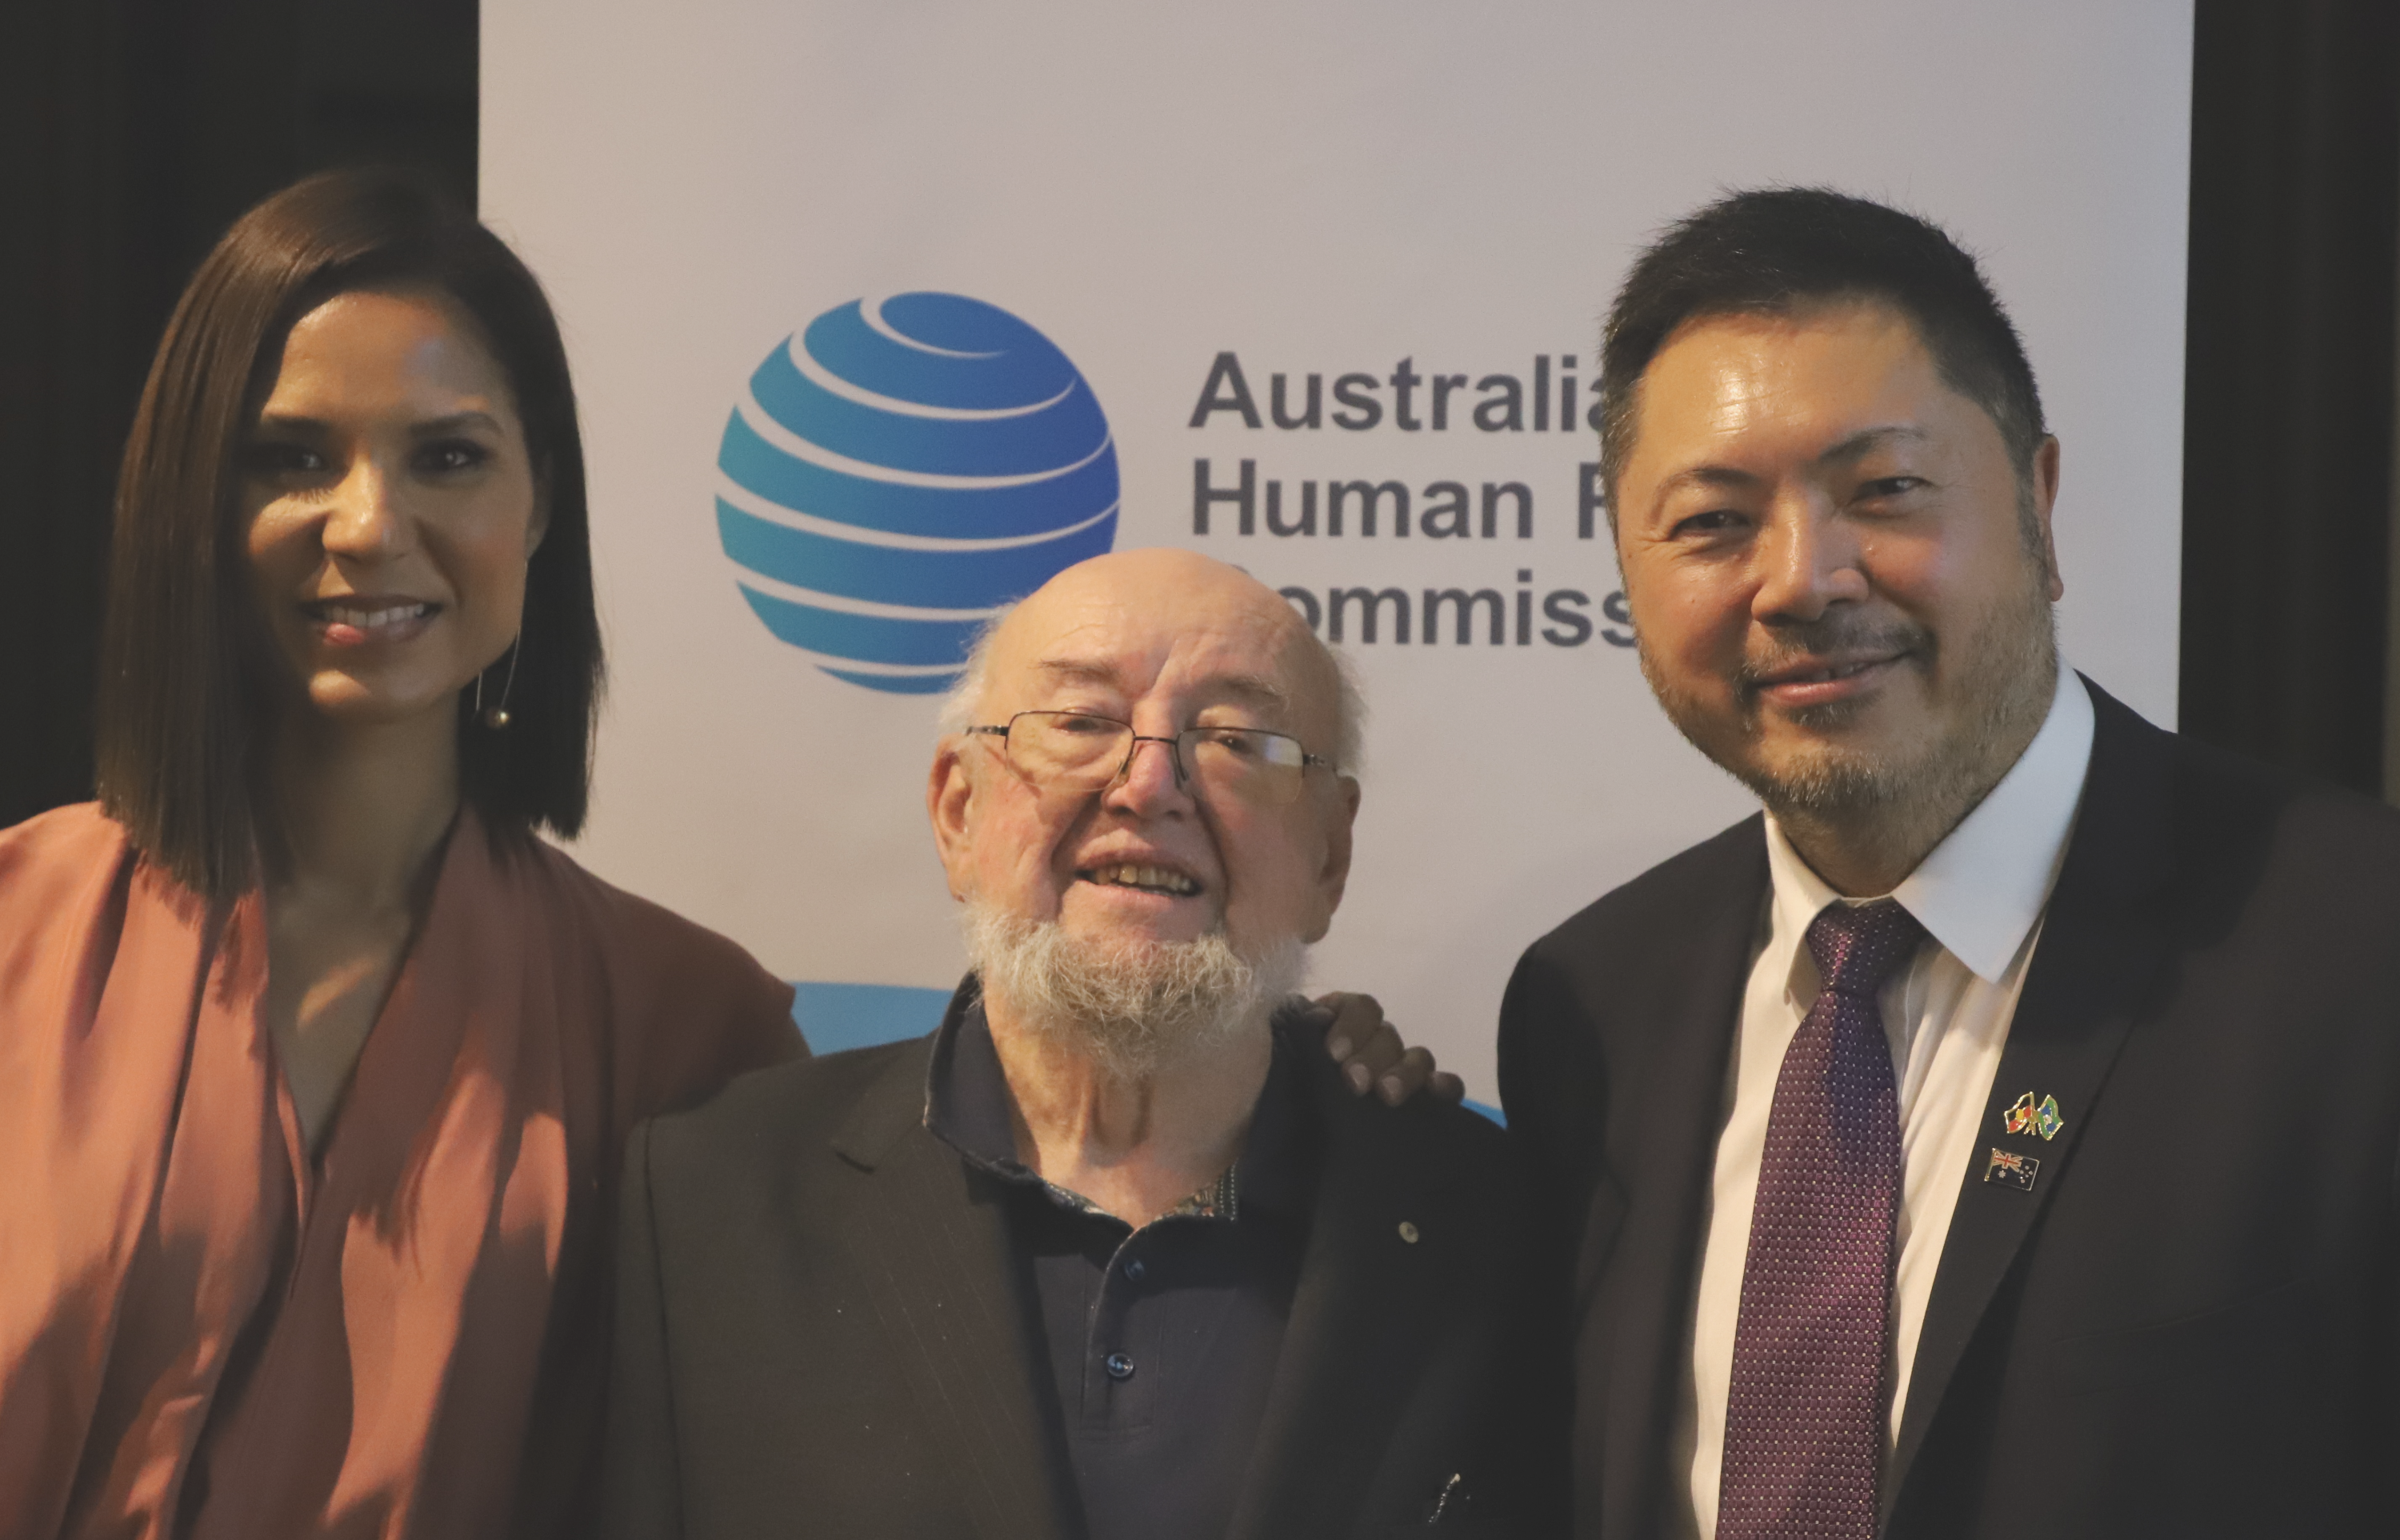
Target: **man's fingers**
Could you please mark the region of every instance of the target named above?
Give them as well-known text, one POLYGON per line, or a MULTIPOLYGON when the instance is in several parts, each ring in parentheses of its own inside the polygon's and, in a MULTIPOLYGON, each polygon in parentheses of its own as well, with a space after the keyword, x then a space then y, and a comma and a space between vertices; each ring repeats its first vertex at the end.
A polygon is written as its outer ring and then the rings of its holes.
POLYGON ((1421 1047, 1412 1047, 1406 1050, 1393 1067, 1380 1077, 1377 1090, 1386 1104, 1397 1107, 1426 1085, 1434 1071, 1434 1061, 1430 1052, 1421 1047))
POLYGON ((1459 1076, 1438 1070, 1432 1055, 1426 1049, 1408 1047, 1385 1018, 1374 996, 1335 991, 1317 997, 1314 1006, 1331 1019, 1326 1037, 1327 1053, 1342 1065, 1345 1081, 1356 1094, 1373 1091, 1393 1107, 1426 1091, 1441 1101, 1456 1102, 1464 1098, 1464 1085, 1459 1076))
POLYGON ((1364 1040, 1354 1052, 1349 1062, 1365 1066, 1375 1079, 1380 1080, 1396 1070, 1402 1063, 1408 1049, 1390 1023, 1379 1020, 1364 1031, 1364 1040))
MULTIPOLYGON (((1331 1017, 1326 1039, 1327 1053, 1338 1062, 1347 1062, 1361 1055, 1363 1047, 1370 1050, 1379 1032, 1389 1035, 1379 1002, 1372 996, 1335 991, 1316 998, 1315 1004, 1331 1017)), ((1369 1063, 1370 1077, 1398 1056, 1399 1048, 1396 1039, 1384 1056, 1369 1063)))

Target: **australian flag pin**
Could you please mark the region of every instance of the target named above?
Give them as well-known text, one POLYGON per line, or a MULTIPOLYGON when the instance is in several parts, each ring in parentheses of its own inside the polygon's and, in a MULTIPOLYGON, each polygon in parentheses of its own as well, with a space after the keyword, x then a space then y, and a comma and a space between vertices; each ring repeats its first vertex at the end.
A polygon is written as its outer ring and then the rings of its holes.
POLYGON ((2007 1110, 2003 1119, 2005 1132, 2013 1135, 2038 1136, 2045 1141, 2052 1140, 2064 1128, 2064 1120, 2053 1096, 2046 1095, 2037 1103, 2033 1093, 2027 1092, 2007 1110))
POLYGON ((1991 1150, 1984 1178, 1984 1182, 1999 1182, 2028 1192, 2033 1189, 2040 1164, 2039 1158, 2018 1154, 1995 1148, 1991 1150))

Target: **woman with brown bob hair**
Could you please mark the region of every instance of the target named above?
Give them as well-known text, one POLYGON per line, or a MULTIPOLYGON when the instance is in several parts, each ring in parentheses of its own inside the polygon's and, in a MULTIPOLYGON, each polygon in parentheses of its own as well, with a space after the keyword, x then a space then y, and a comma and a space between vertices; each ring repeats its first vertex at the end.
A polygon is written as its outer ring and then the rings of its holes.
POLYGON ((600 660, 577 415, 557 326, 533 276, 498 238, 411 175, 366 170, 310 178, 244 215, 200 266, 165 334, 128 448, 116 507, 98 736, 101 797, 0 833, 0 1536, 496 1535, 580 1532, 606 1368, 607 1220, 624 1136, 640 1119, 696 1100, 737 1072, 801 1051, 784 987, 732 944, 602 883, 536 836, 581 826, 600 660))

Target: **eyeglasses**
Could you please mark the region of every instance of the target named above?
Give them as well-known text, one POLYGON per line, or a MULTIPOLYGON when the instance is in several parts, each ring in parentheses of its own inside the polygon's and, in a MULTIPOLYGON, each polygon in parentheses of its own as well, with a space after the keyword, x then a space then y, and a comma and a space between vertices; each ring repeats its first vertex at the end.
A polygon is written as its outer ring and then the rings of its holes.
POLYGON ((1112 785, 1127 775, 1140 743, 1166 744, 1179 787, 1193 780, 1211 797, 1228 797, 1267 806, 1289 804, 1299 796, 1308 767, 1335 768, 1331 760, 1306 752, 1298 739, 1280 732, 1245 727, 1194 726, 1170 737, 1139 735, 1126 722, 1084 713, 1034 711, 1015 714, 1004 726, 975 726, 966 733, 999 738, 1009 765, 1029 783, 1040 787, 1088 793, 1112 785))

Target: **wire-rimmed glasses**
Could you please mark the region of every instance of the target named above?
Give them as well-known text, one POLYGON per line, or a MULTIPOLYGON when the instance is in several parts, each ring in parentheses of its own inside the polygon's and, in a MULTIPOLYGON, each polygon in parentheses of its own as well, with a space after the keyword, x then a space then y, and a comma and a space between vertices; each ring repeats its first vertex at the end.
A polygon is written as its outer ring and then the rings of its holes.
POLYGON ((1273 807, 1296 799, 1310 767, 1335 768, 1331 760, 1307 752, 1298 739, 1279 731, 1238 726, 1193 726, 1171 737, 1139 735, 1125 721, 1086 713, 1030 710, 1014 715, 1005 725, 971 727, 966 733, 997 738, 1011 768, 1034 786, 1089 793, 1114 784, 1130 771, 1133 756, 1143 742, 1166 744, 1179 787, 1193 781, 1209 796, 1225 796, 1273 807))

